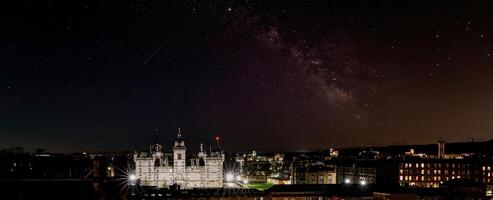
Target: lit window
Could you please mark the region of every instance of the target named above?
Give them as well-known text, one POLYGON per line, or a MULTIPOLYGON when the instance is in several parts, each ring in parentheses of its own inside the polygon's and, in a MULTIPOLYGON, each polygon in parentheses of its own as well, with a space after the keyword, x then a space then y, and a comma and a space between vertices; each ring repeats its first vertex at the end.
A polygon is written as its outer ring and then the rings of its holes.
POLYGON ((403 176, 400 176, 400 180, 402 181, 403 180, 403 176))
POLYGON ((421 168, 424 168, 424 163, 421 163, 421 168))

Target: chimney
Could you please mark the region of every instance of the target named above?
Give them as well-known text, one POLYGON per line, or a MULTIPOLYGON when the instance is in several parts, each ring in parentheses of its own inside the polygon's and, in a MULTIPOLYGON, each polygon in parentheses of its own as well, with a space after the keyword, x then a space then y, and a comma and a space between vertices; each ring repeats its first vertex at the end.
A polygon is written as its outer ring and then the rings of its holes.
POLYGON ((439 141, 438 144, 438 159, 443 159, 445 154, 445 141, 439 141))

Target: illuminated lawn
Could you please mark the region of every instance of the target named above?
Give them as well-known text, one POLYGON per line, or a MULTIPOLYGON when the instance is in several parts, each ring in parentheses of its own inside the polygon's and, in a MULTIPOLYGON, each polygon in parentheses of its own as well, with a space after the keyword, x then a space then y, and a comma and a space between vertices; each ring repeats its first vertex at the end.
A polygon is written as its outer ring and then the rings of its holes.
POLYGON ((274 185, 275 184, 267 183, 248 183, 250 184, 245 184, 244 187, 249 188, 253 188, 257 189, 261 191, 263 191, 267 189, 268 189, 274 185))

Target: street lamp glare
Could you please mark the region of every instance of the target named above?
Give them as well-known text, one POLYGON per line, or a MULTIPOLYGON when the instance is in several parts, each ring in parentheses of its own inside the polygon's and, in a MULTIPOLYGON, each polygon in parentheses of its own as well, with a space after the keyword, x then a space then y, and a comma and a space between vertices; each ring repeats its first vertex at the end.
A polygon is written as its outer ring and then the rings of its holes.
POLYGON ((136 175, 132 174, 130 176, 129 174, 129 179, 130 181, 134 181, 138 179, 137 178, 136 175))
POLYGON ((227 182, 231 182, 234 181, 235 177, 234 174, 230 173, 227 173, 226 176, 226 180, 227 182))

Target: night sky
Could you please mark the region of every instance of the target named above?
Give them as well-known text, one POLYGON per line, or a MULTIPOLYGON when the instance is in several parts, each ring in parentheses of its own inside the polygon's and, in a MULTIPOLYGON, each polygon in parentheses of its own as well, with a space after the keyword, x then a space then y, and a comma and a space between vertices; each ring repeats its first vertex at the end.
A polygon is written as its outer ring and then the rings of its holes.
POLYGON ((214 135, 222 136, 222 146, 235 150, 297 151, 336 147, 421 143, 433 143, 438 140, 455 141, 493 139, 493 7, 486 1, 297 1, 207 1, 115 0, 45 1, 32 0, 2 2, 0 44, 0 148, 23 146, 28 150, 38 148, 61 152, 129 149, 142 148, 153 142, 155 130, 159 129, 161 143, 170 148, 178 127, 182 128, 184 137, 193 150, 199 142, 212 143, 214 135))

